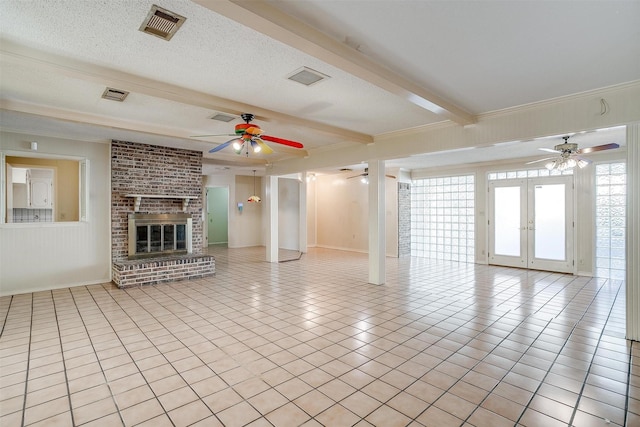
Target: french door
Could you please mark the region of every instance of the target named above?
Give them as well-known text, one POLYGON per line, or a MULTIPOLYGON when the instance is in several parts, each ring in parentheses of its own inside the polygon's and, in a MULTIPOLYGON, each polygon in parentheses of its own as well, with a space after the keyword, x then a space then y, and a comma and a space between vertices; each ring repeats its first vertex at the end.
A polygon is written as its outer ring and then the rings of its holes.
POLYGON ((490 181, 489 186, 490 209, 489 224, 489 264, 571 273, 573 270, 573 176, 568 176, 549 177, 490 181))

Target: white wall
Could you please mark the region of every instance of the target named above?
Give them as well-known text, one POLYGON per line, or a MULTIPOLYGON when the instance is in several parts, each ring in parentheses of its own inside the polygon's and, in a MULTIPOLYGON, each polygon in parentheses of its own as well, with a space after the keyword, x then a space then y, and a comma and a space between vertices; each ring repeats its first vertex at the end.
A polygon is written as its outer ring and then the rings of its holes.
MULTIPOLYGON (((348 174, 326 175, 318 176, 315 182, 316 231, 317 230, 316 245, 322 247, 368 253, 368 235, 369 231, 368 214, 368 193, 366 184, 361 183, 359 179, 346 179, 355 173, 348 174)), ((386 203, 386 256, 398 256, 398 241, 397 180, 386 177, 385 193, 386 203)))
POLYGON ((311 179, 307 184, 307 243, 308 247, 313 247, 317 246, 317 212, 316 193, 317 195, 316 187, 317 187, 315 179, 311 179))
POLYGON ((301 184, 298 179, 280 178, 278 181, 278 244, 279 248, 293 250, 300 250, 299 246, 300 207, 300 191, 299 187, 301 184))
POLYGON ((108 143, 98 143, 1 132, 0 150, 6 154, 26 156, 37 155, 75 159, 86 158, 90 161, 89 190, 89 222, 0 224, 0 295, 23 293, 65 287, 106 282, 111 281, 110 240, 110 147, 108 143), (38 150, 35 154, 29 148, 29 141, 38 141, 38 150))

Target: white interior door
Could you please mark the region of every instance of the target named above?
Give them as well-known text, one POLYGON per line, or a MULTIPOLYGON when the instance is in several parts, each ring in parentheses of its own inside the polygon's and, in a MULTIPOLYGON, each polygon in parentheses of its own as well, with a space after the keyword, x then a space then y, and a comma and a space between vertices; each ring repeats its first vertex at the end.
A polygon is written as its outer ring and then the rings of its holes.
POLYGON ((573 272, 573 185, 571 176, 552 177, 491 181, 489 186, 491 212, 489 222, 489 264, 563 272, 573 272))

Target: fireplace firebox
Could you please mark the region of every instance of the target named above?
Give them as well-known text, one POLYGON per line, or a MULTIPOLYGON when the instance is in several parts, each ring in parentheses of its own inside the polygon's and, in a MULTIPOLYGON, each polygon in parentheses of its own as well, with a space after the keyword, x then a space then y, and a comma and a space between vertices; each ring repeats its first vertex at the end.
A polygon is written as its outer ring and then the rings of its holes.
POLYGON ((128 214, 128 255, 129 259, 149 258, 170 255, 192 254, 192 219, 190 214, 128 214))

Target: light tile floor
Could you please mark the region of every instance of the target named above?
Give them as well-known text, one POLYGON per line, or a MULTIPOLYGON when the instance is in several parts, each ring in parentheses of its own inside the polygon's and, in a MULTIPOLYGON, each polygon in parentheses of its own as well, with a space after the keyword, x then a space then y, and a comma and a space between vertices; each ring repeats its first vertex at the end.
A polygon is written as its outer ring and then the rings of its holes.
POLYGON ((211 278, 124 290, 105 284, 4 297, 0 301, 0 426, 188 426, 439 426, 640 426, 640 355, 638 344, 624 340, 625 291, 622 283, 553 273, 406 258, 387 260, 387 285, 380 286, 367 284, 367 255, 313 248, 299 260, 272 264, 264 262, 264 248, 234 249, 210 248, 217 262, 217 274, 211 278))

